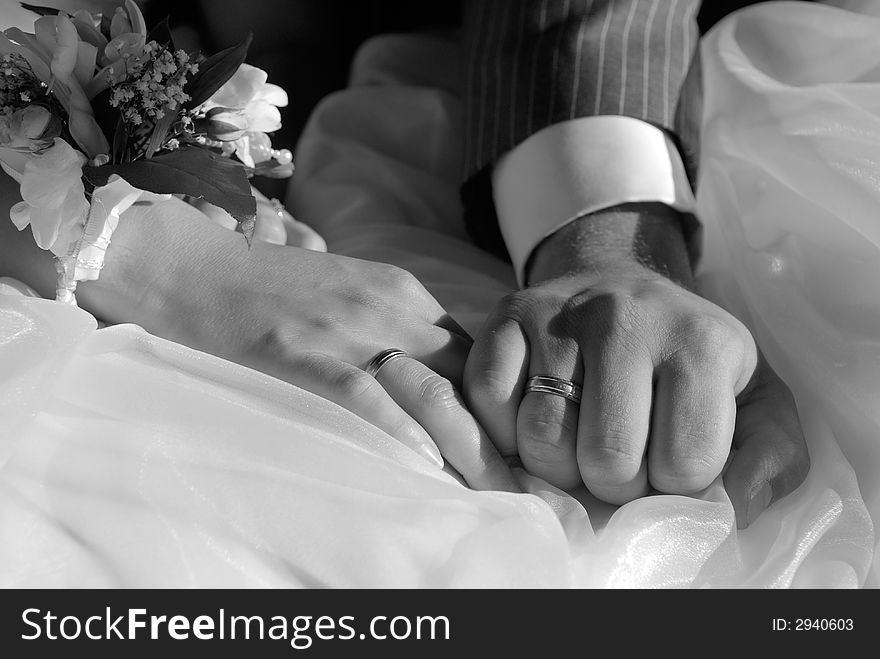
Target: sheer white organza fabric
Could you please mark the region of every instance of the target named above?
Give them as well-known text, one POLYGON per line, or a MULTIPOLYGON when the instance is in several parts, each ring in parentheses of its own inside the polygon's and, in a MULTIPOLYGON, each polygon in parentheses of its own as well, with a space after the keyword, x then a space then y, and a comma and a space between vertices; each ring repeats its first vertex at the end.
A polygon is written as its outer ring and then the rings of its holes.
MULTIPOLYGON (((520 473, 530 494, 471 492, 389 437, 323 399, 244 368, 150 336, 133 325, 102 329, 82 310, 28 297, 6 286, 0 304, 0 586, 321 586, 848 587, 876 584, 874 520, 880 519, 880 246, 880 53, 875 49, 880 20, 822 6, 775 3, 738 13, 715 29, 703 44, 706 82, 705 125, 699 201, 707 235, 705 290, 747 318, 768 358, 795 390, 814 464, 807 482, 743 532, 736 530, 729 500, 717 482, 698 498, 652 496, 615 509, 582 495, 574 498, 520 473)), ((414 271, 461 323, 474 331, 494 302, 515 284, 511 270, 467 243, 457 200, 462 110, 457 81, 458 49, 452 41, 398 36, 367 43, 354 65, 351 88, 329 98, 316 110, 301 142, 289 201, 298 216, 321 231, 333 252, 394 263, 414 271)))

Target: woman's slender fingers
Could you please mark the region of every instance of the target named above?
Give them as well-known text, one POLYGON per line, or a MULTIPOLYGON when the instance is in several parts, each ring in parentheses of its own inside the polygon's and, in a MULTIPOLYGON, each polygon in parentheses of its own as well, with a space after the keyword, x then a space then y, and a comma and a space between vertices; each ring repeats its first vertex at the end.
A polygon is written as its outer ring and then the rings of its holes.
POLYGON ((480 425, 465 407, 462 398, 449 380, 439 375, 420 362, 407 356, 402 356, 387 362, 376 374, 376 379, 396 402, 430 434, 446 459, 465 479, 473 489, 519 491, 512 474, 480 425))
POLYGON ((469 408, 480 422, 501 454, 507 456, 517 454, 516 434, 518 410, 528 372, 528 343, 522 327, 513 319, 496 314, 488 320, 468 355, 464 376, 463 393, 469 408))
POLYGON ((391 436, 440 467, 444 465, 440 451, 425 429, 401 408, 377 381, 362 370, 352 365, 318 353, 308 353, 294 357, 286 363, 283 371, 279 376, 297 386, 329 400, 350 411, 391 436))

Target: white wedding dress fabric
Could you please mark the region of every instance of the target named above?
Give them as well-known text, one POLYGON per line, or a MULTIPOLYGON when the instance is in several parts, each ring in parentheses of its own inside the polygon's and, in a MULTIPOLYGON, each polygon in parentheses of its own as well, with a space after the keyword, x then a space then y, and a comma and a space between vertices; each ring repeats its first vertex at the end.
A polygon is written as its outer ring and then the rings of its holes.
MULTIPOLYGON (((880 520, 880 140, 880 18, 812 4, 771 3, 731 15, 704 40, 705 111, 699 205, 706 232, 703 289, 747 321, 770 362, 795 391, 813 465, 806 482, 745 530, 737 530, 731 505, 719 480, 698 497, 653 495, 615 509, 582 493, 567 494, 519 471, 524 494, 471 491, 390 437, 326 400, 251 370, 159 339, 130 324, 100 329, 84 310, 26 296, 22 286, 8 281, 0 287, 0 583, 6 587, 853 587, 878 585, 874 522, 880 520)), ((327 98, 316 110, 299 145, 288 203, 298 217, 320 231, 333 252, 397 264, 414 272, 458 321, 474 332, 497 300, 516 285, 510 267, 476 249, 465 235, 458 198, 462 118, 456 42, 433 37, 393 36, 368 42, 355 60, 350 88, 327 98)))

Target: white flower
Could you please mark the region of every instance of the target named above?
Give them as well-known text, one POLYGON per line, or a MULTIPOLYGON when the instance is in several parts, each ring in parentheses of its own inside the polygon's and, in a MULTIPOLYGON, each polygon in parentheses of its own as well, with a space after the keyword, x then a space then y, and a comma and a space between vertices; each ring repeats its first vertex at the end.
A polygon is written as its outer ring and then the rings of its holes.
POLYGON ((244 136, 248 128, 248 123, 246 118, 242 112, 219 107, 215 107, 208 111, 203 124, 206 132, 209 138, 224 142, 229 142, 237 140, 244 136))
POLYGON ((97 50, 95 46, 81 40, 76 28, 67 15, 60 13, 56 16, 43 16, 34 23, 35 33, 30 35, 16 28, 7 29, 0 39, 0 54, 19 54, 27 60, 36 76, 50 87, 69 115, 68 126, 71 134, 77 143, 90 158, 109 151, 109 145, 96 121, 84 87, 93 77, 95 73, 97 50))
POLYGON ((82 179, 82 167, 86 161, 85 157, 60 138, 56 138, 52 147, 30 157, 26 163, 22 177, 20 190, 23 201, 15 205, 10 212, 10 217, 20 231, 30 224, 36 243, 43 249, 51 249, 57 256, 66 253, 71 237, 79 234, 87 217, 89 205, 85 197, 82 179))
POLYGON ((281 117, 277 107, 285 107, 288 103, 287 93, 280 87, 267 82, 268 76, 266 72, 256 67, 243 63, 229 80, 207 101, 204 107, 205 111, 218 106, 241 111, 248 122, 248 131, 259 132, 272 132, 281 128, 281 117))
POLYGON ((281 87, 267 82, 268 76, 266 72, 256 67, 243 63, 232 77, 202 106, 202 112, 207 112, 218 107, 224 108, 228 114, 234 113, 246 121, 246 133, 231 143, 238 158, 249 167, 254 167, 255 163, 250 148, 250 139, 263 139, 257 135, 273 132, 281 128, 281 116, 278 108, 288 105, 288 96, 281 87))
POLYGON ((110 39, 101 32, 102 14, 92 14, 84 10, 79 10, 74 13, 71 19, 82 41, 96 48, 96 65, 100 70, 96 73, 92 71, 88 81, 82 81, 87 97, 92 99, 110 86, 112 82, 120 80, 132 64, 146 59, 145 47, 148 34, 144 18, 136 3, 131 0, 126 0, 124 7, 117 7, 110 20, 110 39))
POLYGON ((26 166, 29 161, 33 156, 32 153, 0 147, 0 168, 17 182, 20 183, 23 177, 26 166))

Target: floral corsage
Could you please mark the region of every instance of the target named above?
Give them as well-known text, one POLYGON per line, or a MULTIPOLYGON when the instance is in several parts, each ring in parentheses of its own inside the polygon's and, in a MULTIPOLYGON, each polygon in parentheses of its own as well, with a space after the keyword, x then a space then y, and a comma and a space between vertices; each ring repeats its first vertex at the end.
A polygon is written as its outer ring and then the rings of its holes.
POLYGON ((166 21, 148 32, 142 13, 132 0, 127 0, 112 16, 77 11, 72 14, 22 3, 38 15, 32 34, 13 27, 0 33, 0 166, 20 184, 22 201, 13 207, 10 218, 20 230, 30 226, 38 246, 54 253, 58 276, 56 299, 75 304, 76 282, 98 278, 111 237, 122 213, 138 200, 177 194, 204 200, 229 212, 250 243, 256 216, 256 203, 248 179, 254 175, 285 177, 293 172, 291 152, 273 148, 268 134, 281 128, 279 108, 287 104, 286 92, 268 82, 265 72, 244 63, 250 40, 209 57, 176 49, 166 21))

